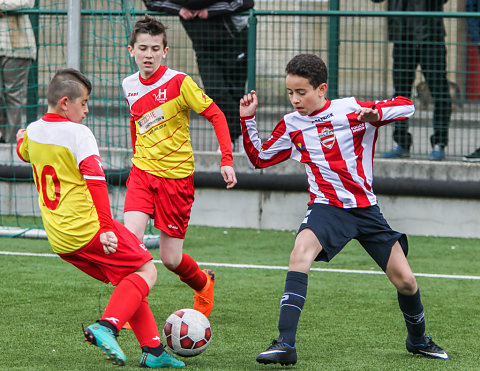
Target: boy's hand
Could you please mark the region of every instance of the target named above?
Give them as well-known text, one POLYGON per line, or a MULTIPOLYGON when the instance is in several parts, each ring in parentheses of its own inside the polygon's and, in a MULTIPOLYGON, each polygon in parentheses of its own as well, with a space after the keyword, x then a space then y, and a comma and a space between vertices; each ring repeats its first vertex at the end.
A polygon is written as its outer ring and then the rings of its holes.
POLYGON ((20 139, 23 139, 25 135, 26 129, 19 129, 16 135, 16 139, 17 143, 20 139))
POLYGON ((354 112, 358 115, 357 120, 363 122, 374 122, 379 121, 380 117, 380 115, 378 109, 374 108, 361 108, 354 112))
POLYGON ((108 232, 101 233, 99 239, 100 237, 100 242, 102 243, 105 255, 106 254, 114 253, 116 252, 118 240, 114 232, 110 231, 106 231, 108 232))
POLYGON ((229 189, 234 187, 237 183, 236 175, 234 170, 233 167, 229 166, 222 166, 221 169, 221 173, 223 177, 224 180, 227 184, 226 188, 229 189))
POLYGON ((240 116, 243 117, 250 116, 254 116, 258 105, 258 101, 256 93, 253 89, 251 92, 245 95, 244 96, 244 97, 240 99, 240 116))

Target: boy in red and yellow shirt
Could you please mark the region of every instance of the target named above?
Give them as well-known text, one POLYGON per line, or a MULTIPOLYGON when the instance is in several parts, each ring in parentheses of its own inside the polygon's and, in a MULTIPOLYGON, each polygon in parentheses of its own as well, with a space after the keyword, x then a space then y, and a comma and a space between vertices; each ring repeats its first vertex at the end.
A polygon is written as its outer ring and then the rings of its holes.
POLYGON ((23 161, 30 162, 39 195, 39 204, 44 225, 52 249, 64 260, 71 263, 89 275, 103 282, 116 286, 100 320, 85 330, 85 340, 100 347, 114 364, 124 365, 127 359, 115 338, 128 320, 143 350, 141 365, 153 368, 159 368, 169 364, 173 367, 183 367, 184 363, 177 360, 165 351, 160 342, 159 332, 147 299, 147 295, 155 283, 157 275, 152 256, 141 242, 122 224, 112 219, 105 177, 96 141, 89 128, 80 124, 88 112, 88 101, 91 90, 91 84, 87 77, 77 70, 69 68, 57 71, 49 85, 47 94, 48 111, 41 119, 32 123, 17 133, 17 154, 23 161))
POLYGON ((181 280, 195 290, 195 299, 193 308, 208 316, 212 312, 213 302, 214 274, 208 269, 201 271, 196 262, 188 255, 183 252, 183 244, 194 198, 194 159, 190 136, 189 119, 190 111, 193 110, 210 121, 213 125, 222 153, 220 170, 228 188, 234 187, 237 181, 233 166, 231 141, 225 116, 215 103, 200 89, 190 76, 161 65, 168 52, 165 25, 149 16, 142 19, 137 21, 131 34, 128 50, 139 68, 138 72, 124 79, 122 85, 131 115, 131 131, 133 150, 133 164, 127 184, 124 221, 126 226, 142 241, 149 218, 153 218, 155 227, 160 229, 160 256, 164 265, 179 276, 181 280))

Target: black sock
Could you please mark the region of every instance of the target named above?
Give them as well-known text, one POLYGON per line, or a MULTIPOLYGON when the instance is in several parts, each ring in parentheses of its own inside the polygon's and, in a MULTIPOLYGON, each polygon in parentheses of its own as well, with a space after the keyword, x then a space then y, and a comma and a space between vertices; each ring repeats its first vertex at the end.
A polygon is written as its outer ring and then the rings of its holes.
POLYGON ((111 322, 104 320, 99 320, 98 323, 99 324, 112 330, 115 336, 118 336, 118 331, 116 327, 111 322))
POLYGON ((150 353, 155 356, 158 357, 165 351, 164 347, 161 345, 158 346, 153 348, 146 346, 142 347, 142 351, 148 353, 150 353))
POLYGON ((280 334, 279 339, 291 346, 295 346, 295 340, 297 327, 301 312, 304 305, 307 291, 308 279, 308 275, 302 272, 292 271, 287 272, 284 295, 282 297, 278 327, 280 334))
POLYGON ((425 329, 424 309, 421 302, 419 290, 413 295, 404 295, 398 292, 398 299, 399 305, 404 317, 409 337, 411 341, 415 342, 423 340, 425 329))

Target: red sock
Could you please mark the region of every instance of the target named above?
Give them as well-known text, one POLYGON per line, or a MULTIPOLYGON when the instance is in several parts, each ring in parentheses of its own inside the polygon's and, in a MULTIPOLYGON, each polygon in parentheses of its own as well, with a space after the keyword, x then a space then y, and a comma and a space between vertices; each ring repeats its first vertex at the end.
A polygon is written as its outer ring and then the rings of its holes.
POLYGON ((161 345, 161 341, 157 324, 149 305, 147 298, 144 298, 141 303, 135 314, 128 320, 136 337, 141 347, 147 346, 151 348, 157 347, 161 345))
POLYGON ((171 271, 175 273, 180 276, 180 280, 184 282, 192 288, 197 291, 199 291, 204 288, 207 282, 206 275, 200 269, 197 263, 187 254, 183 254, 180 264, 171 271))
POLYGON ((132 273, 121 280, 114 290, 101 319, 111 323, 120 331, 125 323, 133 316, 138 309, 143 299, 148 295, 149 291, 148 285, 142 277, 136 273, 132 273))

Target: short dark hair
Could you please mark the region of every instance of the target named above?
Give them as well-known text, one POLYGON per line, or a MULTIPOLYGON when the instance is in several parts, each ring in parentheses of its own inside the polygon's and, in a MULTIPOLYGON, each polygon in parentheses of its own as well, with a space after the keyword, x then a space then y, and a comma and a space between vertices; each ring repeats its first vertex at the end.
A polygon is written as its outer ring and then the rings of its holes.
POLYGON ((92 90, 92 85, 89 79, 81 72, 73 68, 65 68, 57 70, 50 83, 47 90, 47 100, 49 105, 56 106, 60 99, 65 96, 72 101, 80 97, 84 93, 83 89, 87 89, 89 96, 92 90))
POLYGON ((290 60, 287 65, 285 70, 287 74, 295 75, 300 76, 306 78, 313 87, 316 88, 323 83, 327 83, 328 75, 327 68, 325 62, 321 58, 316 55, 310 54, 299 54, 290 60))
POLYGON ((145 15, 143 19, 138 20, 135 24, 130 36, 129 45, 133 47, 137 40, 137 34, 142 33, 148 34, 152 36, 163 35, 163 47, 166 48, 167 46, 167 38, 166 31, 167 27, 162 23, 149 15, 145 15))

